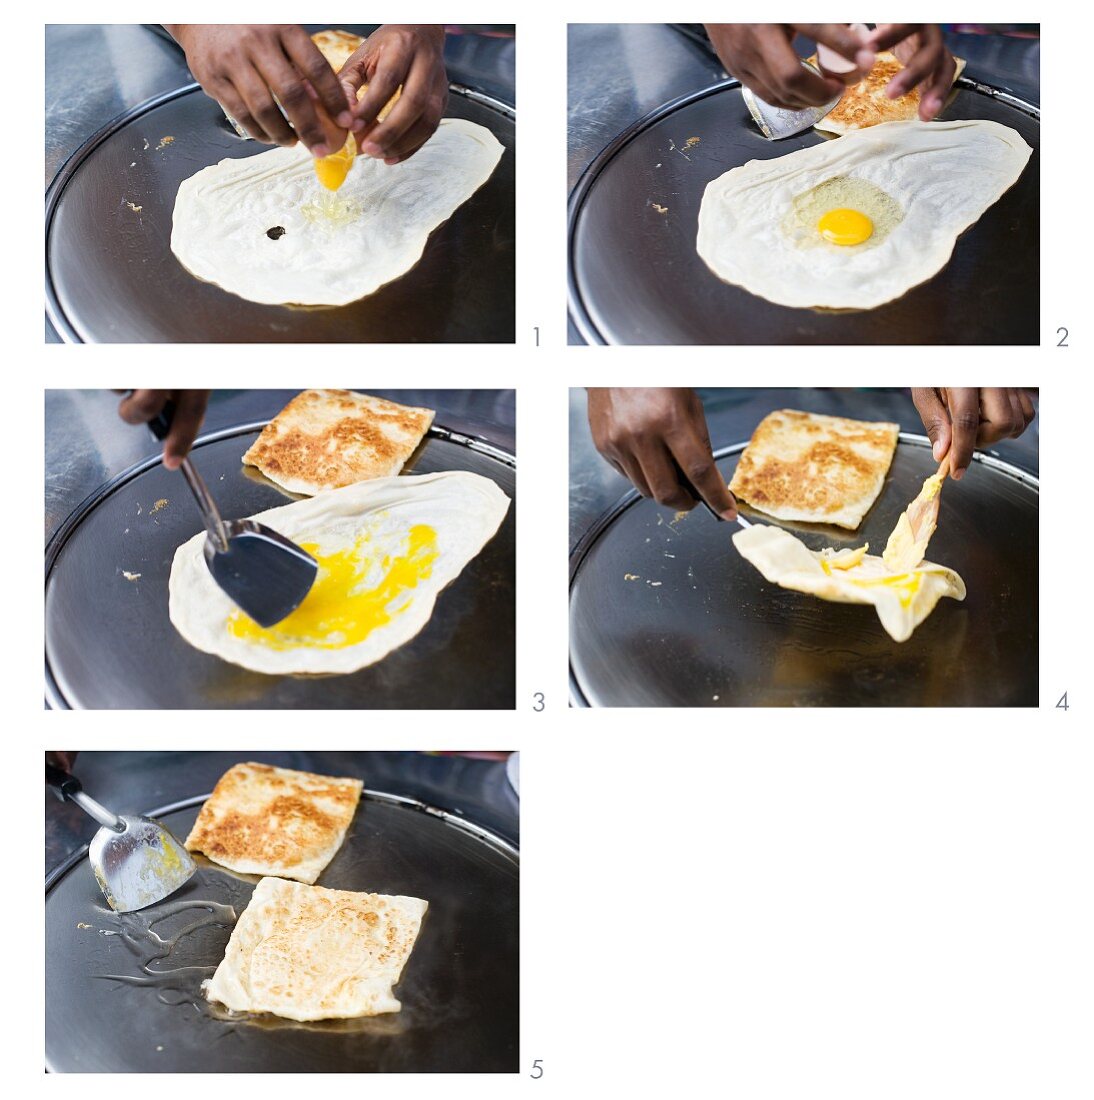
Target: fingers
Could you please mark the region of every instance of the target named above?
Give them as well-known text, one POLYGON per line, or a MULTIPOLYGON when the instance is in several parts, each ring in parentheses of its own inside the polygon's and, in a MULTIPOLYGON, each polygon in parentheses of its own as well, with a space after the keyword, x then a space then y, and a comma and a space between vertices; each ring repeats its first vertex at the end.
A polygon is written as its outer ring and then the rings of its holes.
MULTIPOLYGON (((932 25, 925 25, 918 38, 918 47, 905 64, 903 69, 890 81, 886 89, 887 98, 894 99, 906 94, 940 70, 946 70, 947 54, 939 27, 932 25)), ((950 58, 948 71, 952 73, 952 58, 950 58)))
POLYGON ((956 71, 956 62, 948 50, 943 49, 943 60, 939 67, 925 83, 921 90, 919 117, 922 121, 931 121, 942 109, 945 99, 954 80, 956 71))
POLYGON ((980 391, 980 423, 976 443, 983 446, 1008 438, 1017 438, 1025 431, 1032 418, 1032 403, 1022 391, 1011 388, 985 388, 980 391))
POLYGON ((875 58, 875 53, 865 43, 862 37, 845 24, 833 23, 822 24, 794 24, 795 29, 818 44, 829 47, 857 67, 845 75, 846 82, 854 82, 871 71, 875 58))
POLYGON ((927 434, 932 444, 932 451, 935 461, 941 462, 949 451, 952 440, 952 430, 948 411, 937 388, 912 388, 912 400, 920 416, 927 434))
POLYGON ((118 412, 121 418, 127 423, 133 425, 145 424, 159 414, 168 400, 170 391, 149 389, 135 389, 119 403, 118 412))
POLYGON ((657 441, 641 448, 636 454, 652 497, 658 504, 679 511, 689 511, 698 503, 692 495, 680 482, 670 453, 662 441, 657 441))
MULTIPOLYGON (((285 124, 285 128, 291 139, 294 133, 316 157, 328 155, 333 149, 316 108, 316 104, 308 93, 308 86, 299 73, 285 56, 270 50, 258 60, 258 73, 266 85, 272 89, 291 125, 285 124)), ((279 114, 276 104, 272 104, 274 110, 279 114)), ((263 117, 263 125, 269 130, 263 117)), ((278 144, 292 144, 282 141, 278 144)))
POLYGON ((297 136, 275 103, 265 79, 251 64, 238 67, 233 73, 233 83, 246 106, 246 114, 258 124, 267 141, 283 146, 295 145, 297 136))
POLYGON ((284 51, 299 73, 306 79, 317 94, 319 102, 329 118, 344 130, 348 130, 353 120, 341 82, 318 48, 302 27, 292 26, 283 35, 284 51))
POLYGON ((825 78, 806 68, 792 48, 785 32, 764 38, 763 45, 766 71, 765 82, 777 98, 770 101, 773 105, 797 109, 820 105, 843 92, 843 83, 833 78, 825 78))
MULTIPOLYGON (((406 74, 407 60, 402 51, 394 46, 390 49, 383 51, 376 61, 374 70, 369 78, 367 91, 358 101, 353 109, 353 115, 365 123, 363 133, 368 133, 377 122, 377 116, 398 89, 406 74)), ((357 81, 358 89, 364 80, 357 81)))
POLYGON ((170 470, 177 469, 190 450, 199 431, 203 420, 209 394, 207 390, 176 390, 175 411, 170 430, 164 442, 164 466, 170 470))
POLYGON ((709 438, 698 438, 693 435, 677 440, 670 440, 670 447, 673 455, 680 468, 705 501, 718 515, 727 520, 735 520, 737 515, 736 502, 714 461, 709 438))
POLYGON ((944 393, 952 428, 952 440, 950 452, 950 476, 956 481, 961 480, 972 459, 980 426, 980 392, 974 388, 947 388, 944 393))
POLYGON ((873 32, 867 36, 866 47, 878 52, 889 50, 905 39, 921 30, 924 25, 916 24, 878 24, 873 32))
POLYGON ((1025 426, 1022 431, 1030 425, 1035 418, 1036 412, 1031 396, 1025 389, 1018 389, 1019 399, 1025 422, 1025 426))

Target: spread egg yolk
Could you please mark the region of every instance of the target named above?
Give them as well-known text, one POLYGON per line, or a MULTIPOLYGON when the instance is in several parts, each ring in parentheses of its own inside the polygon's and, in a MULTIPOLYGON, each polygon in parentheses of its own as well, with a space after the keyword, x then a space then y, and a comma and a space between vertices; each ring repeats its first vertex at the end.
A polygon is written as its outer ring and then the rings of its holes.
POLYGON ((841 208, 828 211, 822 215, 817 224, 817 228, 823 238, 831 243, 842 246, 849 246, 861 244, 872 236, 874 229, 871 219, 859 211, 846 208, 841 208))
POLYGON ((438 554, 435 530, 430 525, 413 525, 398 552, 377 558, 369 533, 363 533, 351 547, 323 555, 315 543, 302 543, 302 548, 318 560, 319 569, 313 587, 297 609, 273 627, 264 629, 239 610, 233 612, 227 622, 229 634, 244 641, 282 651, 296 648, 343 649, 364 641, 372 631, 388 623, 410 605, 410 594, 422 580, 429 577, 438 554), (379 579, 374 581, 378 564, 379 579))
POLYGON ((347 138, 345 145, 338 151, 322 158, 315 158, 314 163, 315 171, 320 183, 330 191, 337 191, 343 184, 353 164, 356 152, 356 144, 352 132, 347 138))

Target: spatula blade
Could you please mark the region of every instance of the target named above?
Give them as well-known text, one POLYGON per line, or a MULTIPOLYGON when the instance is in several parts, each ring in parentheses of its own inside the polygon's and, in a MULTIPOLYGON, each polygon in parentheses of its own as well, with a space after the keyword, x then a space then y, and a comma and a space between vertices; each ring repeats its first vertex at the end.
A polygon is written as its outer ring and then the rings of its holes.
POLYGON ((318 571, 318 563, 292 541, 269 528, 250 520, 225 522, 228 539, 228 550, 221 553, 207 536, 204 546, 205 559, 215 581, 234 603, 261 627, 267 628, 281 621, 297 608, 310 591, 318 571))
POLYGON ((119 820, 125 827, 120 831, 104 826, 98 830, 89 847, 89 858, 97 881, 109 905, 117 912, 127 912, 144 908, 164 899, 183 886, 196 870, 194 861, 179 841, 161 824, 150 818, 119 814, 119 820))

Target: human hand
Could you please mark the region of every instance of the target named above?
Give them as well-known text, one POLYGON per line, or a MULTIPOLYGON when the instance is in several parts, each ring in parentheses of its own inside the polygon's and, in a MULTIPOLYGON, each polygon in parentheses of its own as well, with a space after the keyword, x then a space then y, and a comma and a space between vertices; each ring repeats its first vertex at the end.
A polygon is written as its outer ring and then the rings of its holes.
POLYGON ((891 50, 904 67, 886 86, 886 96, 890 99, 898 98, 920 86, 919 119, 929 121, 937 115, 953 82, 957 64, 944 43, 941 28, 935 24, 877 24, 875 30, 868 36, 867 43, 875 51, 891 50))
POLYGON ((767 103, 777 107, 796 109, 822 105, 842 93, 845 85, 856 82, 871 69, 875 56, 864 37, 844 24, 705 24, 711 43, 726 69, 767 103), (852 63, 855 67, 842 74, 821 76, 806 69, 791 46, 795 33, 801 33, 818 44, 827 46, 852 63))
POLYGON ((702 405, 694 390, 687 388, 590 388, 588 392, 588 416, 594 444, 607 461, 634 484, 643 496, 678 510, 689 510, 698 502, 680 481, 674 461, 717 514, 728 520, 736 520, 736 502, 715 464, 702 405))
POLYGON ((129 392, 119 404, 118 411, 123 421, 134 425, 146 423, 154 418, 162 411, 169 401, 174 403, 174 414, 169 432, 164 441, 163 452, 164 466, 171 471, 177 469, 190 450, 202 423, 210 394, 209 390, 167 390, 137 389, 129 392))
POLYGON ((1023 388, 912 388, 912 398, 933 446, 933 456, 937 462, 950 455, 950 475, 955 481, 960 480, 971 461, 974 448, 992 443, 1004 438, 1018 438, 1034 419, 1035 411, 1029 395, 1023 388))
POLYGON ((257 141, 292 147, 299 138, 315 157, 327 156, 344 146, 352 120, 345 91, 327 61, 302 27, 294 24, 196 24, 164 25, 184 49, 190 71, 204 89, 257 141))
POLYGON ((443 57, 444 29, 441 25, 391 25, 381 26, 347 61, 338 74, 352 106, 353 119, 363 122, 363 128, 355 128, 356 140, 362 154, 396 164, 412 156, 434 133, 446 109, 448 98, 448 81, 443 57), (401 85, 400 97, 382 123, 377 116, 401 85), (357 91, 366 83, 369 87, 358 102, 357 91))
POLYGON ((70 773, 77 757, 79 751, 46 751, 45 754, 46 763, 66 773, 70 773))

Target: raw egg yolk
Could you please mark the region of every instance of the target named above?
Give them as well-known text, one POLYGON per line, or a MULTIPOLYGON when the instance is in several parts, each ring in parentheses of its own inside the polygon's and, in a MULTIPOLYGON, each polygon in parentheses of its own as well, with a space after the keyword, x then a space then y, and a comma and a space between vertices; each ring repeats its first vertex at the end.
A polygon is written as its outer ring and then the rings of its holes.
POLYGON ((869 239, 873 232, 873 224, 870 218, 855 209, 840 208, 827 211, 818 221, 817 228, 826 241, 837 245, 848 246, 860 244, 869 239))
POLYGON ((410 594, 422 580, 429 577, 438 554, 435 529, 421 523, 410 528, 405 544, 396 555, 384 555, 379 562, 381 577, 374 587, 364 587, 378 561, 368 533, 362 534, 351 548, 321 555, 317 544, 302 543, 302 548, 318 560, 319 569, 313 587, 297 609, 276 625, 265 630, 238 609, 228 618, 228 633, 242 640, 281 651, 303 647, 336 650, 359 644, 374 630, 390 622, 411 604, 410 594))
POLYGON ((356 152, 356 144, 352 132, 347 138, 345 145, 338 151, 322 158, 315 158, 314 163, 316 174, 321 184, 330 191, 337 191, 343 184, 353 163, 356 152))
POLYGON ((896 590, 900 606, 905 609, 909 607, 922 584, 923 576, 922 572, 909 572, 886 577, 866 579, 852 578, 852 583, 863 588, 874 587, 884 587, 896 590))

